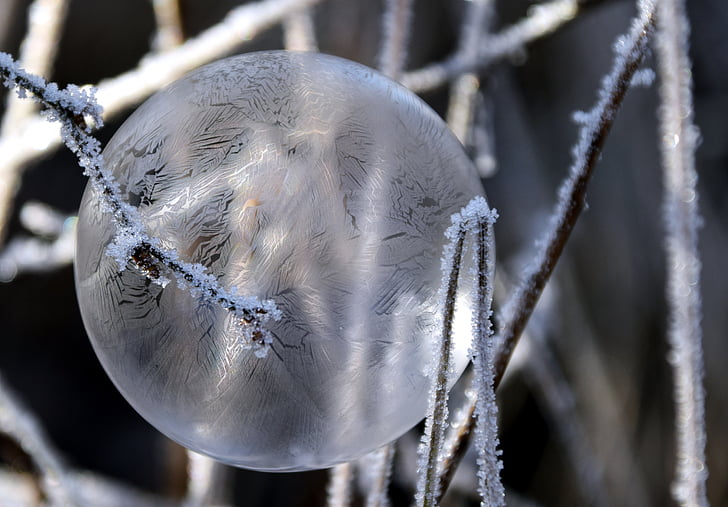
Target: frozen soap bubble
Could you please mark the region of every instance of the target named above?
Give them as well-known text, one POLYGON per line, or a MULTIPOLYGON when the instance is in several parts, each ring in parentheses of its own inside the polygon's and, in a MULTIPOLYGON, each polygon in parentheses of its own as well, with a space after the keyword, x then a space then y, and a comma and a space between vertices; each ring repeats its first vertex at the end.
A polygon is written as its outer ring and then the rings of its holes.
MULTIPOLYGON (((442 308, 438 298, 441 253, 450 216, 483 191, 473 165, 441 119, 411 92, 364 66, 327 55, 275 51, 232 57, 198 69, 150 98, 120 128, 104 151, 105 164, 120 184, 122 197, 138 209, 149 234, 177 252, 184 261, 204 264, 223 287, 276 302, 284 317, 266 324, 274 337, 269 353, 260 359, 231 332, 231 313, 170 282, 162 288, 130 265, 123 271, 106 252, 115 228, 89 185, 82 200, 78 225, 76 283, 83 319, 95 351, 112 380, 134 408, 160 431, 188 448, 235 466, 270 471, 289 471, 327 467, 359 457, 397 438, 425 416, 434 337, 438 334, 442 308)), ((470 335, 472 274, 464 265, 454 326, 457 342, 451 385, 466 366, 470 335)))

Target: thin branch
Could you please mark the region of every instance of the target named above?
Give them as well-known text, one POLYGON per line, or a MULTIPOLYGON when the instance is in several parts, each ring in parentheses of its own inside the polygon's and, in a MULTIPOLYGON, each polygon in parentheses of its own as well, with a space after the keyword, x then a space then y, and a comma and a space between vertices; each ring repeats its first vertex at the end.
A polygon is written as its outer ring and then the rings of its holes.
POLYGON ((533 7, 525 18, 508 28, 481 41, 478 52, 474 57, 458 52, 444 60, 405 74, 401 80, 404 85, 414 91, 419 93, 437 88, 458 76, 465 73, 480 71, 497 61, 513 54, 529 43, 553 32, 574 18, 579 10, 579 0, 553 0, 547 3, 533 7))
POLYGON ((74 494, 62 461, 48 440, 36 418, 27 410, 6 385, 4 380, 0 376, 0 433, 7 435, 17 442, 21 447, 32 459, 40 474, 44 491, 53 505, 80 505, 74 494))
POLYGON ((303 9, 287 16, 283 21, 284 45, 287 50, 294 51, 318 51, 318 47, 313 17, 312 13, 312 9, 303 9))
MULTIPOLYGON (((153 52, 143 57, 137 68, 113 78, 102 81, 98 86, 96 95, 99 102, 104 107, 104 119, 108 120, 128 108, 138 103, 167 84, 198 67, 231 52, 245 42, 279 22, 293 11, 314 5, 322 0, 263 0, 258 2, 246 4, 231 10, 222 21, 179 47, 160 54, 153 52)), ((22 167, 61 145, 57 127, 37 118, 31 118, 19 125, 11 136, 0 137, 0 186, 5 184, 4 173, 14 173, 19 175, 22 167)), ((3 221, 8 219, 0 214, 0 231, 5 227, 3 221)))
POLYGON ((184 39, 180 9, 178 0, 153 0, 153 3, 157 32, 154 39, 154 46, 156 50, 164 52, 172 49, 182 44, 184 39))
POLYGON ((383 36, 379 59, 379 70, 385 75, 395 80, 399 80, 405 66, 411 25, 413 0, 387 0, 382 21, 383 36))
POLYGON ((632 77, 643 60, 654 23, 654 6, 650 3, 633 23, 631 30, 619 49, 611 72, 603 81, 597 104, 588 115, 590 121, 583 125, 580 131, 579 140, 573 151, 574 161, 569 175, 558 191, 559 199, 552 216, 554 217, 544 238, 540 243, 542 247, 536 256, 535 262, 526 271, 523 282, 515 292, 506 306, 503 328, 499 331, 500 347, 496 363, 496 385, 500 382, 514 348, 567 242, 585 203, 587 186, 619 108, 630 85, 632 77))
POLYGON ((671 348, 670 359, 674 372, 674 390, 677 449, 675 478, 672 489, 673 498, 679 505, 708 506, 705 483, 708 474, 705 462, 706 433, 705 424, 705 395, 703 385, 704 368, 702 347, 700 283, 701 264, 698 249, 698 232, 699 222, 697 180, 694 155, 698 133, 693 121, 691 65, 688 53, 689 22, 686 15, 684 2, 677 0, 661 0, 658 5, 658 32, 657 43, 659 70, 661 85, 660 129, 662 144, 664 191, 664 218, 666 231, 667 285, 667 298, 670 316, 668 337, 671 348))
MULTIPOLYGON (((527 270, 523 282, 510 299, 498 337, 499 346, 495 366, 495 386, 499 385, 516 344, 555 266, 585 203, 586 187, 600 154, 604 143, 634 74, 644 58, 654 22, 654 4, 645 3, 616 56, 612 71, 604 79, 597 104, 587 116, 592 120, 581 126, 579 141, 574 150, 574 160, 569 176, 559 189, 559 198, 548 233, 532 267, 527 270)), ((462 427, 455 430, 462 438, 461 442, 451 448, 459 454, 444 457, 441 475, 442 493, 446 490, 453 473, 466 448, 472 427, 471 421, 465 420, 462 427)), ((463 412, 474 412, 473 401, 463 412)))
MULTIPOLYGON (((462 144, 466 144, 473 121, 474 102, 480 85, 479 80, 474 73, 466 73, 456 79, 451 90, 447 118, 448 125, 462 144)), ((468 7, 462 25, 459 50, 460 58, 467 59, 477 59, 478 48, 487 21, 491 16, 493 8, 493 0, 472 0, 468 7)))
POLYGON ((390 443, 375 451, 365 458, 369 463, 368 471, 370 472, 372 481, 366 491, 365 500, 366 507, 389 507, 388 490, 392 470, 395 451, 395 443, 390 443))
POLYGON ((116 229, 116 236, 107 249, 107 253, 114 258, 123 272, 129 263, 151 280, 162 285, 168 282, 167 273, 174 277, 179 287, 189 289, 193 295, 199 295, 209 302, 220 305, 235 316, 240 340, 243 345, 252 348, 257 356, 263 357, 266 353, 273 338, 263 324, 271 318, 278 321, 282 316, 273 301, 261 301, 254 297, 243 297, 220 286, 215 277, 207 272, 205 266, 183 262, 175 250, 162 247, 159 240, 148 235, 137 209, 121 199, 118 184, 103 166, 100 144, 91 134, 91 129, 87 125, 86 118, 96 125, 102 125, 101 109, 95 101, 94 90, 82 90, 70 84, 65 90, 59 90, 55 83, 50 83, 19 68, 9 55, 0 52, 0 77, 6 87, 17 89, 18 95, 24 98, 28 92, 45 108, 43 112, 48 120, 60 122, 62 139, 66 145, 78 158, 79 164, 89 178, 104 211, 109 214, 116 229))
POLYGON ((420 463, 418 467, 418 483, 416 497, 416 504, 421 507, 436 507, 439 494, 439 483, 437 475, 448 415, 447 398, 447 377, 450 366, 450 359, 452 339, 452 325, 455 307, 455 300, 466 230, 463 224, 456 224, 457 229, 448 246, 449 251, 443 255, 443 272, 447 274, 447 283, 443 285, 447 288, 444 301, 442 337, 433 359, 436 368, 432 383, 429 413, 426 420, 426 426, 419 449, 420 463))
POLYGON ((482 500, 482 505, 497 507, 505 505, 505 493, 500 478, 500 472, 502 465, 500 458, 497 417, 498 413, 494 383, 495 377, 494 363, 495 349, 492 337, 491 320, 491 307, 493 295, 494 266, 493 257, 494 248, 492 227, 497 215, 493 212, 482 217, 479 226, 476 247, 478 290, 477 298, 478 304, 474 325, 475 344, 473 348, 474 382, 477 391, 475 415, 477 419, 476 430, 476 444, 478 455, 479 492, 482 500))
MULTIPOLYGON (((28 9, 28 18, 29 22, 26 37, 21 45, 19 59, 29 71, 39 75, 49 75, 52 69, 60 39, 61 31, 67 12, 67 0, 35 0, 28 9)), ((16 189, 20 181, 20 166, 12 164, 1 164, 0 169, 0 247, 4 243, 7 232, 7 225, 12 208, 16 189)), ((35 105, 29 101, 19 100, 14 93, 8 92, 7 105, 0 130, 0 139, 16 133, 19 125, 35 113, 35 105)))
POLYGON ((443 309, 442 337, 434 344, 433 359, 434 369, 427 418, 425 424, 425 430, 419 446, 418 480, 415 499, 417 506, 430 507, 438 505, 441 494, 440 482, 441 460, 448 417, 448 376, 450 369, 453 318, 455 310, 455 301, 466 233, 475 230, 482 225, 484 221, 494 222, 496 214, 489 209, 484 198, 475 196, 462 210, 451 217, 452 225, 446 230, 445 235, 448 240, 444 249, 442 259, 442 278, 439 300, 443 309))
POLYGON ((327 507, 348 507, 351 499, 351 488, 353 477, 353 467, 351 463, 342 463, 329 470, 329 482, 327 490, 327 507))

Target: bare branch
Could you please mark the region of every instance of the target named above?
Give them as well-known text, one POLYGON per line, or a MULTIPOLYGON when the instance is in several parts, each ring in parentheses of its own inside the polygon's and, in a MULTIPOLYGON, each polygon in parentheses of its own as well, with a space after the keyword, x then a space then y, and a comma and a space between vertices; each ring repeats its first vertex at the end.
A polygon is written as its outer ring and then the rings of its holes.
POLYGON ((509 56, 521 49, 527 44, 556 30, 576 16, 579 6, 578 0, 553 0, 531 10, 530 14, 514 25, 495 35, 485 38, 481 43, 476 56, 469 56, 459 52, 445 60, 405 74, 401 82, 416 93, 438 88, 459 75, 484 69, 496 61, 509 56))

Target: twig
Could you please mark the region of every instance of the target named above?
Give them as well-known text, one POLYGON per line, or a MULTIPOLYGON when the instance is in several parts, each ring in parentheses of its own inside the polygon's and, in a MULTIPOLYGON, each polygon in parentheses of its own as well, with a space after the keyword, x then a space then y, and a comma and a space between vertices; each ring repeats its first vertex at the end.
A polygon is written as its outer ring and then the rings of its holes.
POLYGON ((406 63, 407 51, 410 33, 413 0, 387 0, 382 21, 382 27, 383 35, 379 58, 379 70, 385 75, 395 80, 399 80, 406 63))
POLYGON ((497 507, 505 505, 505 495, 503 486, 500 480, 500 472, 502 465, 500 458, 497 417, 498 412, 494 381, 495 377, 494 362, 495 349, 492 338, 491 319, 491 307, 493 295, 494 258, 492 227, 497 215, 493 212, 482 217, 478 230, 478 240, 476 244, 477 276, 478 281, 477 310, 473 323, 475 343, 473 347, 474 381, 477 393, 475 415, 477 420, 476 427, 476 444, 478 455, 479 492, 482 500, 482 505, 497 507))
MULTIPOLYGON (((21 45, 19 59, 29 71, 39 75, 49 75, 53 65, 67 8, 67 0, 35 0, 28 9, 29 26, 25 39, 21 45)), ((5 242, 7 227, 16 189, 20 180, 20 166, 13 164, 0 164, 0 247, 5 242)), ((34 113, 36 107, 32 102, 19 100, 14 93, 8 92, 7 105, 0 130, 0 139, 17 132, 18 126, 34 113)))
MULTIPOLYGON (((597 104, 587 116, 592 120, 581 126, 579 141, 574 150, 574 161, 569 175, 560 188, 558 201, 549 230, 533 265, 525 273, 523 282, 510 299, 507 305, 502 327, 497 336, 499 345, 495 366, 495 386, 499 385, 516 344, 555 266, 585 203, 586 187, 618 110, 630 85, 631 79, 644 57, 654 22, 654 5, 650 3, 641 10, 615 59, 612 70, 604 79, 597 104)), ((462 437, 461 443, 452 447, 461 454, 444 457, 441 476, 442 492, 446 490, 454 470, 466 448, 472 426, 471 421, 465 421, 463 427, 456 430, 462 437)), ((463 412, 475 411, 472 406, 463 412)))
MULTIPOLYGON (((442 278, 439 300, 443 309, 442 338, 435 343, 433 354, 434 367, 427 419, 425 423, 425 430, 419 446, 418 479, 415 500, 419 507, 433 507, 438 504, 441 493, 440 475, 441 469, 440 462, 445 441, 445 430, 448 423, 448 377, 450 369, 453 318, 455 310, 455 303, 466 232, 477 230, 486 222, 493 223, 497 214, 489 209, 484 198, 475 196, 462 210, 451 217, 452 225, 444 232, 447 239, 442 258, 442 278)), ((491 271, 482 274, 488 278, 491 271)))
POLYGON ((350 504, 351 494, 351 487, 353 476, 353 467, 351 463, 342 463, 331 469, 329 473, 329 482, 327 490, 327 507, 346 507, 350 504))
POLYGON ((154 46, 157 51, 167 51, 176 47, 182 44, 184 39, 180 9, 178 0, 153 0, 153 4, 157 31, 154 41, 154 46))
POLYGON ((575 17, 579 9, 579 0, 554 0, 531 9, 527 16, 512 26, 481 41, 478 52, 475 57, 458 52, 444 60, 405 74, 402 79, 402 84, 416 92, 424 92, 441 86, 461 74, 482 70, 496 61, 509 56, 521 49, 527 44, 554 31, 575 17))
MULTIPOLYGON (((462 144, 466 144, 473 120, 473 106, 480 84, 477 76, 472 73, 467 73, 458 77, 453 84, 450 94, 449 104, 447 114, 447 124, 462 144)), ((474 0, 468 6, 462 25, 459 48, 460 59, 477 59, 478 47, 487 21, 490 17, 493 9, 493 0, 474 0)))
POLYGON ((0 377, 0 432, 7 435, 17 442, 26 453, 31 457, 41 476, 44 491, 53 505, 80 505, 74 494, 65 469, 60 458, 52 447, 35 418, 10 391, 2 377, 0 377))
MULTIPOLYGON (((104 118, 108 120, 127 108, 136 104, 157 90, 195 68, 230 52, 262 31, 279 22, 293 11, 314 5, 321 0, 263 0, 235 8, 218 24, 210 28, 176 48, 163 53, 151 53, 144 57, 137 68, 111 79, 105 80, 98 85, 96 97, 104 109, 104 118)), ((34 117, 22 123, 15 131, 14 135, 0 138, 0 185, 5 184, 1 174, 7 172, 19 174, 22 167, 60 145, 61 141, 57 127, 34 117)), ((0 221, 0 231, 4 227, 0 221)))
POLYGON ((387 507, 389 502, 387 493, 393 466, 393 460, 395 451, 395 447, 394 443, 390 443, 375 451, 365 458, 370 461, 368 469, 373 480, 367 489, 365 499, 365 503, 366 507, 387 507))
POLYGON ((294 51, 318 51, 318 47, 313 17, 310 9, 303 9, 287 16, 283 21, 284 45, 287 50, 294 51))
POLYGON ((121 199, 118 184, 103 166, 100 144, 90 133, 86 118, 97 125, 102 125, 101 109, 95 101, 93 88, 87 92, 72 85, 60 91, 55 83, 50 83, 19 68, 9 55, 0 52, 0 76, 5 86, 17 89, 19 96, 24 97, 28 91, 45 109, 44 114, 50 121, 61 122, 61 134, 65 144, 77 156, 101 203, 102 210, 109 214, 116 229, 116 236, 107 249, 107 253, 114 257, 122 271, 130 263, 148 278, 163 285, 168 281, 165 274, 172 274, 180 288, 189 288, 192 293, 231 312, 237 318, 239 337, 243 345, 252 348, 257 356, 262 357, 266 354, 272 339, 270 332, 263 325, 270 319, 279 320, 282 316, 273 301, 261 301, 254 297, 242 297, 221 287, 214 276, 207 273, 205 266, 183 262, 175 250, 162 247, 159 240, 148 236, 138 210, 121 199))
POLYGON ((447 424, 448 412, 447 402, 448 394, 447 384, 452 342, 452 325, 455 307, 455 300, 466 231, 465 223, 454 223, 446 234, 450 241, 446 246, 446 251, 443 255, 443 287, 447 287, 443 300, 443 315, 442 338, 437 343, 437 347, 433 359, 435 366, 430 397, 429 409, 425 429, 418 452, 419 458, 417 491, 415 499, 417 507, 436 507, 439 494, 439 482, 437 478, 438 467, 447 424))
POLYGON ((708 474, 705 462, 706 433, 705 424, 705 395, 702 383, 704 374, 701 325, 700 270, 701 266, 698 248, 698 228, 699 224, 697 178, 694 156, 698 134, 693 122, 691 65, 688 53, 689 22, 686 15, 684 2, 677 0, 661 0, 658 5, 658 30, 657 43, 659 70, 661 85, 660 131, 663 164, 665 240, 667 272, 666 290, 670 316, 668 337, 671 349, 670 362, 674 371, 674 390, 677 449, 675 478, 672 488, 672 496, 679 505, 708 506, 705 483, 708 474))
POLYGON ((503 328, 499 331, 500 347, 496 363, 496 385, 500 381, 515 346, 554 268, 584 206, 587 186, 619 108, 630 85, 632 76, 639 67, 644 57, 654 21, 654 6, 642 10, 639 17, 635 20, 628 36, 618 52, 611 72, 603 81, 597 104, 588 115, 592 119, 581 128, 578 142, 573 151, 574 161, 569 175, 558 191, 559 198, 549 229, 533 264, 525 273, 523 282, 515 292, 506 306, 503 328))

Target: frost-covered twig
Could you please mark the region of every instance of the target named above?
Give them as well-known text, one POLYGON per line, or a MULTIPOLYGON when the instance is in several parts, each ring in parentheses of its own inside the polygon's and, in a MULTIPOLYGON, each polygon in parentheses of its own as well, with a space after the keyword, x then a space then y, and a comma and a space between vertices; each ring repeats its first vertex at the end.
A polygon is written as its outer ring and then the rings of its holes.
POLYGON ((163 284, 167 281, 166 275, 174 276, 179 287, 188 287, 193 295, 198 295, 210 302, 221 306, 232 313, 237 320, 241 342, 254 349, 256 355, 264 356, 273 338, 263 324, 271 318, 278 320, 282 316, 273 301, 261 301, 254 297, 241 297, 233 290, 227 290, 219 285, 216 278, 207 272, 205 266, 184 262, 178 255, 176 251, 162 247, 159 240, 148 236, 137 209, 122 200, 117 182, 103 167, 100 144, 90 133, 86 118, 98 126, 102 124, 101 109, 96 102, 93 89, 86 91, 72 85, 61 91, 55 83, 47 83, 42 78, 30 74, 19 68, 9 55, 0 52, 0 77, 8 88, 16 88, 19 96, 24 98, 27 92, 45 108, 44 113, 48 120, 61 122, 61 134, 65 144, 77 156, 101 203, 102 210, 110 215, 116 229, 116 236, 108 248, 109 255, 113 256, 123 271, 130 263, 151 280, 163 284))
POLYGON ((329 470, 329 483, 327 489, 327 507, 345 507, 349 506, 351 497, 351 491, 353 475, 353 467, 351 463, 342 463, 329 470))
POLYGON ((159 51, 167 51, 180 45, 184 41, 184 37, 180 9, 178 0, 152 0, 153 5, 157 30, 154 39, 154 48, 159 51))
POLYGON ((496 404, 494 359, 495 349, 493 342, 491 323, 491 307, 493 295, 493 244, 492 225, 496 218, 495 212, 490 212, 479 218, 478 239, 476 246, 477 274, 478 285, 477 294, 477 311, 474 317, 474 343, 473 347, 474 383, 477 392, 475 416, 477 417, 476 430, 476 445, 478 456, 479 491, 483 506, 496 507, 505 505, 505 492, 499 477, 502 463, 499 457, 501 453, 498 447, 498 409, 496 404))
MULTIPOLYGON (((523 282, 511 298, 506 310, 502 326, 498 333, 499 345, 495 366, 495 386, 499 384, 516 344, 565 245, 584 205, 587 184, 617 112, 630 85, 632 76, 637 70, 646 52, 648 40, 654 23, 654 3, 644 3, 639 16, 634 21, 629 34, 622 42, 618 50, 612 70, 604 79, 597 104, 588 115, 592 120, 581 127, 579 141, 574 150, 574 161, 568 177, 559 189, 559 198, 549 230, 535 261, 525 274, 523 282)), ((472 427, 470 421, 465 420, 462 427, 456 430, 461 439, 461 443, 452 445, 452 449, 460 454, 444 457, 441 474, 442 492, 446 489, 453 472, 452 468, 456 466, 467 444, 472 427)), ((474 399, 463 412, 474 412, 474 399)))
MULTIPOLYGON (((468 134, 472 126, 474 103, 479 87, 479 81, 476 75, 472 73, 467 73, 455 79, 450 94, 449 105, 447 113, 447 124, 462 144, 466 144, 468 134)), ((494 2, 490 0, 473 0, 466 10, 460 35, 459 52, 461 58, 473 60, 477 58, 478 47, 484 31, 487 20, 491 17, 494 2)))
POLYGON ((40 425, 32 414, 26 409, 5 384, 4 378, 0 377, 0 432, 12 438, 32 459, 40 475, 44 491, 53 505, 80 505, 75 495, 68 479, 67 472, 60 458, 47 439, 40 425))
POLYGON ((367 461, 367 471, 370 480, 365 495, 365 507, 386 507, 389 505, 388 490, 393 464, 393 460, 395 452, 395 447, 394 443, 390 443, 371 453, 360 461, 367 461))
POLYGON ((380 51, 378 68, 383 74, 395 80, 399 80, 405 66, 411 25, 413 0, 386 0, 382 23, 382 43, 380 51))
MULTIPOLYGON (((36 0, 28 7, 28 28, 25 39, 21 45, 19 59, 29 71, 39 75, 49 75, 53 65, 67 8, 67 0, 36 0)), ((19 182, 21 171, 19 165, 2 163, 0 167, 0 246, 4 243, 6 232, 15 192, 19 182)), ((7 98, 7 105, 0 130, 0 138, 4 138, 18 131, 18 127, 32 115, 35 111, 33 102, 20 100, 10 91, 7 98)))
MULTIPOLYGON (((153 52, 142 58, 137 68, 113 78, 101 81, 97 88, 97 99, 104 109, 104 116, 107 120, 141 101, 167 84, 196 68, 228 53, 297 10, 312 6, 321 0, 262 0, 258 2, 245 4, 230 11, 222 21, 176 48, 162 53, 153 52)), ((17 127, 15 134, 0 139, 0 167, 4 167, 3 171, 20 171, 21 167, 60 145, 58 129, 39 119, 30 119, 17 127)), ((0 177, 0 185, 4 183, 0 177)))
POLYGON ((465 224, 455 222, 448 230, 446 234, 449 240, 442 261, 443 280, 441 285, 445 292, 439 300, 444 301, 442 336, 436 344, 437 349, 433 355, 433 380, 431 389, 428 413, 425 429, 418 451, 419 458, 416 503, 418 507, 436 507, 440 490, 440 486, 437 475, 448 416, 447 400, 448 396, 447 379, 450 363, 452 336, 452 325, 455 307, 455 299, 466 231, 465 224))
POLYGON ((402 84, 416 92, 421 92, 437 88, 459 75, 484 69, 496 61, 511 55, 529 43, 554 31, 575 17, 579 8, 579 0, 554 0, 534 7, 526 17, 512 26, 482 40, 474 58, 459 51, 443 61, 435 63, 405 74, 402 79, 402 84))
POLYGON ((318 46, 313 18, 311 9, 303 9, 287 16, 283 21, 284 45, 287 50, 294 51, 318 51, 318 46))
POLYGON ((438 504, 441 491, 439 475, 441 468, 440 464, 448 418, 448 377, 450 370, 450 360, 452 345, 452 326, 455 309, 455 302, 466 234, 467 232, 477 230, 488 222, 492 224, 496 216, 495 212, 490 210, 482 197, 476 197, 458 213, 451 216, 452 224, 445 233, 448 240, 442 256, 442 279, 439 298, 442 303, 443 311, 442 335, 440 340, 436 341, 433 353, 433 377, 425 429, 419 448, 418 481, 415 501, 418 506, 431 507, 438 504))
POLYGON ((704 374, 701 325, 700 272, 701 264, 698 249, 698 232, 699 222, 697 180, 694 155, 698 133, 693 121, 691 65, 688 53, 689 22, 686 15, 684 2, 679 0, 660 0, 658 7, 658 28, 657 45, 660 81, 660 128, 663 165, 665 240, 667 264, 667 298, 670 316, 668 335, 671 348, 670 360, 674 373, 674 392, 676 428, 676 475, 672 489, 673 498, 679 505, 708 506, 705 483, 708 475, 705 460, 706 435, 703 378, 704 374))
POLYGON ((620 106, 629 87, 633 75, 643 61, 654 20, 654 5, 650 3, 643 8, 633 23, 629 34, 617 44, 615 61, 611 72, 604 78, 597 103, 587 115, 591 120, 581 127, 578 141, 573 151, 574 160, 567 178, 560 187, 558 194, 559 198, 550 224, 534 262, 526 270, 521 284, 510 299, 504 311, 503 328, 499 331, 500 344, 496 365, 496 384, 500 381, 515 346, 553 270, 585 204, 587 185, 620 106))

